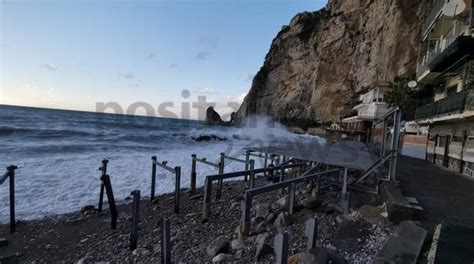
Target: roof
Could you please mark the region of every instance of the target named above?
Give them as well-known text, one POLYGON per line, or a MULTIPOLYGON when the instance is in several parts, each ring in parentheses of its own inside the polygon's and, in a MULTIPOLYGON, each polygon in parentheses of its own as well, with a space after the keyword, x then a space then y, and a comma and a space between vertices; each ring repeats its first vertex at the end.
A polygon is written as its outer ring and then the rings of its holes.
POLYGON ((379 159, 377 157, 369 152, 363 143, 355 141, 350 141, 344 140, 334 144, 330 144, 316 140, 309 140, 311 141, 291 142, 286 142, 276 143, 270 146, 256 147, 248 147, 247 150, 279 155, 286 156, 302 160, 309 161, 354 169, 366 171, 379 159))

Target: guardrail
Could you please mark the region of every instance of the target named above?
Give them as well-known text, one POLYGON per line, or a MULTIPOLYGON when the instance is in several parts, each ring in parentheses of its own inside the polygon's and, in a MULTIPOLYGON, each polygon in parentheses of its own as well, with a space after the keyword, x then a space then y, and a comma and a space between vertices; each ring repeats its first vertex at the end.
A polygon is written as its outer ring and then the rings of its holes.
POLYGON ((174 213, 179 214, 180 195, 181 173, 181 167, 179 166, 174 167, 167 166, 167 161, 158 162, 156 156, 152 156, 152 175, 151 194, 151 198, 152 202, 155 198, 156 173, 156 166, 158 166, 167 171, 171 173, 175 174, 175 183, 174 204, 174 213))
POLYGON ((462 112, 465 109, 468 98, 474 98, 474 94, 473 94, 471 89, 469 90, 465 90, 440 100, 417 108, 415 114, 415 120, 417 120, 426 118, 430 118, 438 116, 445 114, 462 112))
POLYGON ((287 164, 279 166, 271 167, 267 168, 253 169, 254 160, 250 160, 251 164, 250 169, 245 171, 241 171, 228 173, 217 175, 210 175, 206 176, 204 188, 204 194, 202 214, 202 218, 203 222, 208 221, 211 205, 211 201, 212 185, 213 181, 221 180, 246 176, 250 176, 248 188, 252 189, 255 185, 255 175, 259 173, 281 170, 283 176, 285 171, 285 170, 302 166, 306 166, 306 163, 287 164))
MULTIPOLYGON (((197 176, 196 171, 196 167, 198 162, 203 164, 209 166, 213 167, 217 169, 219 174, 223 174, 224 172, 224 160, 225 154, 221 152, 220 156, 220 160, 218 163, 210 162, 205 158, 198 158, 196 154, 192 154, 192 167, 191 172, 190 189, 190 193, 194 193, 196 189, 196 180, 197 176)), ((220 197, 220 191, 222 187, 222 182, 219 182, 219 186, 218 191, 215 198, 219 199, 220 197)))
POLYGON ((242 209, 242 217, 240 227, 240 231, 246 238, 250 232, 250 211, 252 204, 252 200, 256 195, 261 194, 280 189, 289 188, 288 211, 290 215, 292 214, 294 209, 295 195, 295 186, 300 183, 314 180, 318 181, 320 187, 321 177, 341 176, 341 169, 336 169, 325 172, 317 173, 303 176, 281 182, 259 187, 245 191, 243 204, 242 209))
POLYGON ((10 231, 11 233, 15 233, 16 229, 15 210, 15 185, 14 187, 15 179, 15 170, 19 168, 18 167, 13 165, 11 165, 6 168, 6 172, 4 173, 0 179, 0 185, 4 183, 8 178, 9 180, 9 195, 10 217, 10 231))

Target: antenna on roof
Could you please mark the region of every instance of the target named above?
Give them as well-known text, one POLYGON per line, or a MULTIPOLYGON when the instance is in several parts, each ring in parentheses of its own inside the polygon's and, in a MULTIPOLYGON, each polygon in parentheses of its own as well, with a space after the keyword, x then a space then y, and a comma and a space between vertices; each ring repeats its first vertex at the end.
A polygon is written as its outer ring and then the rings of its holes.
POLYGON ((457 16, 461 14, 466 10, 467 6, 465 2, 465 0, 448 0, 444 6, 442 10, 442 11, 445 16, 452 17, 457 16))

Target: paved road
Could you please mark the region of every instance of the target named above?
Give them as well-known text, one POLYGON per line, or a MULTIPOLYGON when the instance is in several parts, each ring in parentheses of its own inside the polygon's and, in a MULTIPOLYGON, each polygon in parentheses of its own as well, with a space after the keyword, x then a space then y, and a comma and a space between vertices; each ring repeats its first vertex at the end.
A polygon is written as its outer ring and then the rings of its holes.
POLYGON ((401 183, 401 188, 405 195, 417 198, 419 202, 425 210, 426 219, 423 224, 430 229, 435 225, 442 222, 470 227, 474 229, 474 179, 469 178, 458 173, 450 171, 432 164, 426 161, 404 156, 400 156, 397 168, 397 178, 401 183))

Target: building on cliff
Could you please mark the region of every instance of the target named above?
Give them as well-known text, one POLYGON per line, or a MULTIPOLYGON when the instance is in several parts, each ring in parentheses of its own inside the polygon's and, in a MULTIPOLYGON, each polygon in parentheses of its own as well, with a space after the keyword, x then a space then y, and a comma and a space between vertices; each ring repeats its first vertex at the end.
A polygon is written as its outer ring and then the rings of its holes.
POLYGON ((416 108, 415 122, 421 125, 428 125, 429 129, 426 159, 439 165, 462 173, 474 177, 474 44, 473 31, 474 17, 472 0, 432 0, 431 6, 426 11, 424 24, 422 28, 422 39, 420 53, 420 59, 417 69, 417 81, 433 95, 427 99, 426 104, 416 108))
POLYGON ((360 95, 359 100, 361 102, 352 109, 357 112, 357 115, 342 119, 343 137, 347 137, 365 142, 367 140, 374 121, 379 119, 385 115, 390 110, 388 104, 384 101, 385 94, 389 88, 389 84, 377 84, 375 87, 365 94, 360 95))

